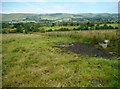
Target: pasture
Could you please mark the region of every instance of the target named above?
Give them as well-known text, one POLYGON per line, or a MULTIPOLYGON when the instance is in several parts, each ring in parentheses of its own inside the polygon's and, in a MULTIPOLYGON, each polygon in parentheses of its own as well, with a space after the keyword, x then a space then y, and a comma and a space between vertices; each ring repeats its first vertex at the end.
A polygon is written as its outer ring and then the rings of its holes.
MULTIPOLYGON (((78 54, 71 52, 63 52, 60 48, 54 47, 52 47, 56 44, 64 43, 81 42, 89 44, 106 39, 110 40, 111 43, 108 49, 103 49, 109 52, 113 51, 113 53, 118 49, 114 48, 116 47, 115 40, 116 42, 116 31, 114 30, 92 30, 90 31, 72 31, 58 32, 54 32, 38 33, 38 32, 30 34, 24 34, 20 33, 12 34, 3 34, 2 36, 3 40, 2 44, 3 48, 2 62, 3 70, 3 79, 2 84, 3 82, 3 87, 119 87, 118 78, 119 80, 118 73, 118 59, 120 58, 115 56, 110 59, 106 58, 90 57, 92 56, 78 54), (94 37, 96 37, 96 40, 94 40, 94 37)), ((94 44, 96 47, 98 46, 94 44)))

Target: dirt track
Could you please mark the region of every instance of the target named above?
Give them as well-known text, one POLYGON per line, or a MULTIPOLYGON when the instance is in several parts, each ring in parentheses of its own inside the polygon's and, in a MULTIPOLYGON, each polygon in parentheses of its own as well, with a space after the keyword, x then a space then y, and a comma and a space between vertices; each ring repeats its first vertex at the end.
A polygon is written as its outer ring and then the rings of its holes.
POLYGON ((104 50, 97 49, 95 46, 88 44, 77 42, 76 43, 62 44, 58 44, 54 46, 62 49, 62 51, 66 52, 70 52, 68 51, 78 54, 87 55, 97 57, 110 58, 114 55, 112 55, 110 54, 104 50))

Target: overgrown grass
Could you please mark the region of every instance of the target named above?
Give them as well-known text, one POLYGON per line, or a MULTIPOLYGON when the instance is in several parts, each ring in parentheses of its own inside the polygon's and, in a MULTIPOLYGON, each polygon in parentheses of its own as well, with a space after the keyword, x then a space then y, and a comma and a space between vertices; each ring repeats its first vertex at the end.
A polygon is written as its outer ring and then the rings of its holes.
POLYGON ((98 36, 98 38, 96 39, 102 40, 105 38, 105 34, 109 35, 109 39, 114 39, 111 37, 115 37, 115 31, 71 31, 69 32, 54 32, 44 33, 24 34, 4 34, 3 37, 3 87, 9 87, 7 86, 18 87, 69 87, 99 87, 120 87, 118 81, 118 62, 117 57, 115 57, 111 60, 103 58, 90 57, 88 56, 75 54, 73 53, 67 53, 63 52, 58 48, 51 47, 58 43, 83 42, 90 43, 91 43, 92 37, 94 36, 98 36))

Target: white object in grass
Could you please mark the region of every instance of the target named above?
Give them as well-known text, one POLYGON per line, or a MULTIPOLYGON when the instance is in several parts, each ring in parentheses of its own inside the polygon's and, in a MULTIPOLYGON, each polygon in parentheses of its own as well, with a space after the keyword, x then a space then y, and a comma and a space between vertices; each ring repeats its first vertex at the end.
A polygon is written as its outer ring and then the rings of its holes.
POLYGON ((103 47, 103 48, 107 48, 108 44, 110 41, 108 40, 104 40, 104 42, 99 42, 99 45, 103 47))
POLYGON ((104 42, 108 44, 110 41, 108 40, 104 40, 104 42))

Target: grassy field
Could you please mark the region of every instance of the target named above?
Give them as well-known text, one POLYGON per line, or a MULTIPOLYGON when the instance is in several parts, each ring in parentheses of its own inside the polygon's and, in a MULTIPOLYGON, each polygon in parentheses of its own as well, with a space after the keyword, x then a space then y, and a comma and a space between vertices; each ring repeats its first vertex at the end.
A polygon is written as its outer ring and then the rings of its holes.
POLYGON ((50 30, 51 29, 54 31, 59 29, 62 28, 68 28, 69 29, 78 28, 80 26, 57 26, 51 27, 43 26, 45 27, 40 27, 40 29, 50 30))
POLYGON ((116 87, 120 87, 118 81, 118 61, 116 57, 113 57, 110 61, 110 59, 91 57, 90 57, 86 55, 81 55, 73 53, 69 53, 61 52, 61 49, 53 47, 56 43, 63 43, 80 42, 91 43, 92 37, 96 36, 98 40, 106 39, 110 39, 110 40, 114 39, 116 35, 116 31, 110 30, 111 31, 103 30, 101 31, 83 31, 55 32, 43 33, 23 34, 3 34, 3 43, 2 41, 3 49, 3 61, 2 59, 3 65, 3 87, 9 87, 7 86, 18 87, 69 87, 116 87))
MULTIPOLYGON (((117 25, 119 24, 113 23, 111 24, 106 24, 109 26, 113 26, 114 28, 119 26, 117 25)), ((101 26, 105 25, 103 24, 99 25, 101 26)))
MULTIPOLYGON (((80 26, 55 26, 51 27, 43 26, 45 27, 41 27, 38 29, 43 29, 48 30, 52 29, 53 31, 57 30, 61 28, 67 28, 71 30, 74 28, 78 28, 80 26)), ((106 24, 109 26, 113 26, 114 28, 119 26, 117 25, 119 24, 114 24, 116 23, 112 24, 106 24)), ((100 26, 104 26, 104 24, 100 24, 100 26)), ((96 25, 96 24, 95 23, 95 25, 96 25)))

